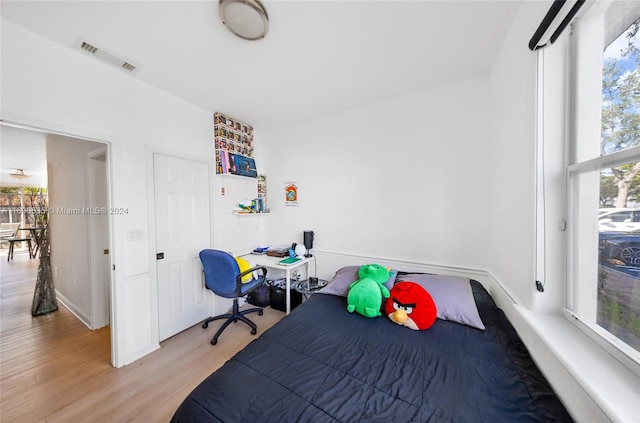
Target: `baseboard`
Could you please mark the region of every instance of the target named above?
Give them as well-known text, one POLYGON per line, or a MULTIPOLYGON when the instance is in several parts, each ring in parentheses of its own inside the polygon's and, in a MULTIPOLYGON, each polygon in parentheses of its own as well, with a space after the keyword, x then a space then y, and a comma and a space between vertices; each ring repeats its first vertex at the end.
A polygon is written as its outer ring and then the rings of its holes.
POLYGON ((318 276, 324 279, 331 278, 334 274, 336 270, 342 267, 352 265, 360 265, 370 263, 374 263, 400 271, 427 273, 466 277, 477 280, 484 285, 488 282, 487 271, 470 268, 456 267, 423 262, 412 261, 404 259, 361 255, 350 253, 337 252, 322 250, 312 250, 312 254, 316 256, 317 270, 318 276))
POLYGON ((75 316, 84 324, 91 330, 91 321, 90 317, 79 308, 71 301, 68 299, 57 290, 55 290, 56 294, 57 301, 67 309, 75 316))

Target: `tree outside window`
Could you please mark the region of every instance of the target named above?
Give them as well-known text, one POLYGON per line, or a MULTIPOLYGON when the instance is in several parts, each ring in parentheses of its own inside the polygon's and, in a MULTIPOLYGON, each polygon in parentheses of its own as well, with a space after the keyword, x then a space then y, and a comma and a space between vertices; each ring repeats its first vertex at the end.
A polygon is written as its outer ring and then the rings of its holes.
MULTIPOLYGON (((640 220, 634 217, 640 215, 640 160, 601 170, 600 175, 600 217, 597 316, 596 323, 636 350, 640 350, 640 220), (632 208, 628 211, 606 213, 606 208, 632 208), (616 214, 624 217, 626 212, 629 217, 622 221, 615 219, 616 214)), ((601 135, 600 155, 603 156, 640 145, 640 33, 640 19, 638 19, 606 48, 603 57, 601 135)))

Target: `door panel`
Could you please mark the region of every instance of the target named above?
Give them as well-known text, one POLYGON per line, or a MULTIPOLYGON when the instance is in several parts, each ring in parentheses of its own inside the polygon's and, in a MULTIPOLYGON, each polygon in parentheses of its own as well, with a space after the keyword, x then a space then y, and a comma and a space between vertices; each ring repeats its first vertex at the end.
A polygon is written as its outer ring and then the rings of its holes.
MULTIPOLYGON (((91 276, 90 289, 91 305, 90 326, 93 331, 110 324, 110 290, 111 270, 109 254, 109 218, 107 213, 97 213, 90 216, 89 224, 90 271, 91 276)), ((89 159, 87 165, 87 181, 88 205, 93 210, 101 209, 108 210, 107 171, 107 147, 102 147, 88 154, 89 159)))
POLYGON ((163 340, 209 317, 211 296, 206 290, 198 254, 202 249, 209 248, 210 242, 209 193, 208 165, 204 163, 157 154, 154 158, 154 178, 155 192, 157 253, 164 253, 164 259, 157 260, 159 323, 159 339, 163 340))

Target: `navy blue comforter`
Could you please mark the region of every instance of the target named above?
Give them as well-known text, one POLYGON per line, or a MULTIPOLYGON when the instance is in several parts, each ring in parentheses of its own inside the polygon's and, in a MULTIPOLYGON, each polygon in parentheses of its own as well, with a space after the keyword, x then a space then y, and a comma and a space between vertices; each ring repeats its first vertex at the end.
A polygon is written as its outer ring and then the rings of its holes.
POLYGON ((438 422, 568 422, 572 419, 539 370, 508 320, 479 283, 472 280, 472 287, 480 315, 486 327, 484 331, 440 319, 427 331, 415 331, 396 325, 384 316, 372 319, 346 312, 346 298, 328 295, 316 294, 246 347, 205 380, 186 398, 173 417, 172 422, 438 422))

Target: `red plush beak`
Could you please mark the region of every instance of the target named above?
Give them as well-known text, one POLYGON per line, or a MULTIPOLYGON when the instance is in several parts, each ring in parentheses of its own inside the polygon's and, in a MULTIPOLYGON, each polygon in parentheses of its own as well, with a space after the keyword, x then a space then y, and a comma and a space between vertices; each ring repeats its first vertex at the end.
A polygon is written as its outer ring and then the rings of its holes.
POLYGON ((392 320, 399 324, 403 324, 408 318, 406 311, 402 309, 397 309, 393 314, 392 320))

